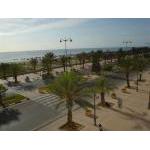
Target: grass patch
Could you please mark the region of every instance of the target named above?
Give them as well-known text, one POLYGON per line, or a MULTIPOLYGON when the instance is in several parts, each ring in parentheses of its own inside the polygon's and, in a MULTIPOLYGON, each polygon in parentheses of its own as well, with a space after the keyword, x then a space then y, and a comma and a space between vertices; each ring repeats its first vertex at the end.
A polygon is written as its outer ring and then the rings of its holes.
POLYGON ((16 95, 6 96, 3 100, 4 104, 7 106, 14 104, 20 103, 26 99, 27 98, 19 94, 14 94, 16 95))
POLYGON ((39 93, 44 94, 48 94, 49 92, 49 90, 47 86, 43 86, 45 87, 41 87, 38 89, 39 93))

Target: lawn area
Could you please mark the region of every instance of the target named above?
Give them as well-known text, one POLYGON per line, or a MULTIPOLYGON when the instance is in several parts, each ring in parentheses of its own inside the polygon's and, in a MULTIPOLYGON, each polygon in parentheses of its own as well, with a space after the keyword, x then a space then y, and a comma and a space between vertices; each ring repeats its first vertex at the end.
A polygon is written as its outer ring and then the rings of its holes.
POLYGON ((20 103, 24 101, 25 99, 26 101, 26 97, 23 96, 19 94, 13 94, 15 95, 7 96, 5 97, 3 101, 5 102, 3 103, 7 106, 14 104, 20 103))

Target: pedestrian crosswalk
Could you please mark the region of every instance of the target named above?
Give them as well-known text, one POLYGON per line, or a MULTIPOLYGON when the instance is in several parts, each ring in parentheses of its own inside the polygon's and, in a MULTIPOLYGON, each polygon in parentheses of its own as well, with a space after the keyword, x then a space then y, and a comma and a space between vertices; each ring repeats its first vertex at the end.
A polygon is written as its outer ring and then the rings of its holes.
POLYGON ((52 107, 51 106, 59 104, 61 101, 61 100, 58 96, 51 94, 47 95, 45 95, 39 96, 35 98, 32 99, 32 101, 39 103, 48 107, 52 107))
MULTIPOLYGON (((33 101, 40 104, 45 106, 53 110, 61 111, 61 112, 66 110, 66 103, 61 103, 62 100, 57 96, 52 94, 48 94, 46 95, 38 96, 38 97, 31 99, 33 101), (60 104, 60 107, 57 106, 60 104)), ((74 109, 78 108, 80 106, 75 105, 77 106, 74 106, 74 109)))

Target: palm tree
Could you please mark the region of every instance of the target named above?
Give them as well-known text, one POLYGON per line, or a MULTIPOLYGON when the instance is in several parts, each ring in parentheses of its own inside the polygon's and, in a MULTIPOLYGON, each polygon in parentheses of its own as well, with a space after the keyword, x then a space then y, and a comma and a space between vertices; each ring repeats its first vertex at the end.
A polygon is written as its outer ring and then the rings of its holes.
POLYGON ((93 52, 91 53, 92 57, 92 71, 98 73, 101 71, 100 59, 100 55, 96 52, 93 52))
POLYGON ((38 59, 36 58, 31 58, 30 63, 32 66, 35 73, 36 69, 38 63, 38 59))
POLYGON ((87 54, 84 52, 81 53, 77 55, 77 56, 80 62, 80 66, 82 63, 82 67, 84 70, 85 61, 86 63, 87 54))
POLYGON ((60 59, 64 69, 64 73, 66 70, 66 63, 67 59, 65 55, 64 55, 60 57, 60 59))
POLYGON ((76 101, 80 100, 85 96, 83 90, 83 80, 82 76, 78 75, 74 72, 73 71, 69 72, 66 71, 56 79, 55 79, 53 83, 49 85, 49 88, 51 92, 57 95, 61 98, 62 102, 66 102, 66 106, 68 111, 67 116, 67 123, 64 125, 70 128, 72 128, 73 127, 75 123, 73 121, 72 116, 72 112, 74 101, 76 101))
POLYGON ((120 66, 121 70, 125 73, 127 85, 128 88, 130 88, 130 82, 129 78, 130 74, 133 69, 133 58, 129 56, 127 56, 122 58, 121 58, 118 65, 120 66))
POLYGON ((70 56, 68 56, 68 62, 70 67, 72 68, 72 57, 70 56))
POLYGON ((5 92, 8 90, 1 84, 0 85, 0 104, 4 109, 6 107, 3 101, 2 95, 6 93, 5 92))
POLYGON ((105 106, 106 105, 105 98, 105 94, 110 92, 112 89, 109 84, 108 80, 103 76, 100 77, 96 80, 95 87, 97 90, 97 92, 99 92, 101 96, 101 102, 102 106, 105 106))
POLYGON ((99 89, 95 86, 93 86, 87 89, 88 94, 89 93, 92 93, 93 97, 94 105, 93 103, 94 112, 94 116, 93 119, 95 127, 97 124, 96 109, 96 93, 100 92, 99 91, 99 89))
POLYGON ((142 75, 144 68, 145 70, 146 64, 146 59, 144 57, 137 55, 135 55, 134 58, 133 64, 133 68, 137 75, 137 92, 138 90, 138 81, 141 81, 142 79, 142 75))
POLYGON ((7 63, 1 63, 0 65, 0 69, 2 73, 3 78, 6 79, 7 78, 7 74, 9 70, 9 64, 7 63))
POLYGON ((11 63, 13 64, 10 64, 11 71, 13 78, 14 76, 15 83, 19 83, 18 82, 17 78, 18 76, 21 72, 23 68, 22 67, 24 66, 20 66, 22 65, 15 63, 11 63))
POLYGON ((50 53, 48 53, 42 58, 42 62, 43 66, 47 71, 47 73, 49 76, 52 70, 52 64, 54 60, 54 55, 51 51, 50 53))
POLYGON ((119 63, 121 59, 125 57, 125 54, 122 48, 121 48, 116 52, 117 58, 118 63, 119 63))
POLYGON ((135 61, 134 61, 136 66, 138 66, 136 68, 139 73, 139 79, 137 80, 142 81, 142 74, 144 70, 145 69, 147 64, 147 60, 143 57, 141 56, 137 56, 136 58, 135 56, 135 61))

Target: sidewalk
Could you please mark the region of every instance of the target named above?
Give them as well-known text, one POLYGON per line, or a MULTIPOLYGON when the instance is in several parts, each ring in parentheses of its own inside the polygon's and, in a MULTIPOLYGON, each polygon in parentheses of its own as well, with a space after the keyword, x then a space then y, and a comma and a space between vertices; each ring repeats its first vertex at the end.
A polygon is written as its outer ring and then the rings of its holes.
MULTIPOLYGON (((117 94, 117 96, 123 99, 123 107, 122 109, 118 108, 117 101, 117 100, 111 98, 111 96, 106 95, 106 101, 113 103, 112 109, 105 108, 101 107, 98 107, 96 111, 98 116, 97 123, 101 123, 105 130, 112 131, 134 131, 139 130, 137 131, 146 130, 150 130, 150 110, 147 109, 148 103, 148 93, 139 91, 140 92, 135 92, 137 91, 133 89, 129 89, 127 90, 131 93, 129 94, 122 93, 121 89, 126 85, 122 85, 117 89, 113 91, 117 94)), ((82 128, 82 131, 97 131, 99 127, 95 127, 94 124, 93 119, 86 116, 85 117, 85 112, 86 111, 81 108, 73 112, 73 120, 78 123, 84 126, 84 128, 82 128)), ((67 122, 66 121, 67 116, 65 116, 61 118, 39 129, 39 130, 44 131, 58 131, 60 126, 67 122)), ((139 85, 139 89, 146 91, 150 88, 150 76, 149 72, 145 72, 143 76, 144 79, 146 79, 146 82, 140 82, 139 85)), ((135 86, 134 82, 131 82, 131 85, 135 86)), ((97 103, 101 100, 99 99, 98 98, 97 103)), ((90 103, 93 103, 92 99, 90 103)))

